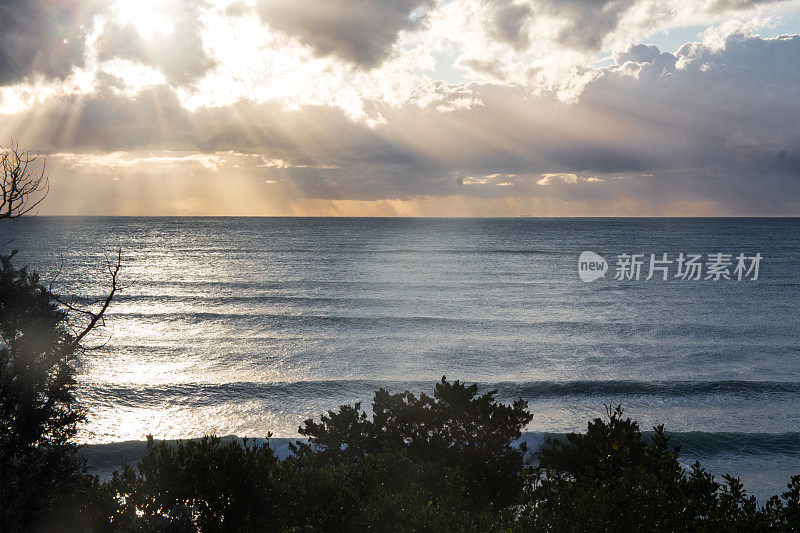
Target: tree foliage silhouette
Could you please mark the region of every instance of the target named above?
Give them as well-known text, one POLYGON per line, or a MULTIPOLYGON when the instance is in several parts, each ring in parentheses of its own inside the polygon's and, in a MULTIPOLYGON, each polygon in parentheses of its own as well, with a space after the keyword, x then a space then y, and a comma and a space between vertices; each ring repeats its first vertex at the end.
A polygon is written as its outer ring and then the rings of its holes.
MULTIPOLYGON (((76 498, 97 482, 85 476, 85 462, 78 454, 74 439, 80 423, 85 420, 85 413, 76 400, 75 364, 84 347, 83 340, 101 325, 111 300, 119 289, 118 276, 121 264, 121 251, 117 256, 116 263, 108 263, 111 280, 111 291, 99 300, 99 310, 66 302, 53 293, 51 284, 43 285, 38 274, 25 267, 18 268, 13 265, 16 250, 0 256, 0 405, 0 531, 29 530, 63 508, 77 508, 76 498)), ((31 211, 42 201, 48 190, 43 161, 39 172, 32 171, 39 157, 13 143, 12 147, 0 154, 0 219, 15 219, 31 211)))
POLYGON ((740 481, 733 476, 723 475, 721 484, 697 462, 687 472, 679 462, 680 447, 673 446, 662 425, 655 428, 651 440, 645 440, 636 422, 624 416, 621 407, 608 406, 607 422, 599 418, 589 422, 586 434, 568 434, 565 439, 549 439, 540 452, 538 467, 531 472, 530 483, 525 493, 521 524, 527 529, 539 531, 797 531, 800 526, 800 476, 793 476, 788 492, 770 499, 763 509, 758 506, 755 498, 746 494, 740 481))

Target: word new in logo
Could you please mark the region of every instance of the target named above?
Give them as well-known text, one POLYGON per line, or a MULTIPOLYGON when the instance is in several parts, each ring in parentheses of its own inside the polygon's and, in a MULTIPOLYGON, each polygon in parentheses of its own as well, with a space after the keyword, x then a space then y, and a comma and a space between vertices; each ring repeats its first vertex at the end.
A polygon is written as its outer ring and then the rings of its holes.
POLYGON ((581 281, 590 282, 604 276, 608 268, 608 264, 602 256, 590 251, 585 251, 580 254, 578 264, 578 270, 581 281))

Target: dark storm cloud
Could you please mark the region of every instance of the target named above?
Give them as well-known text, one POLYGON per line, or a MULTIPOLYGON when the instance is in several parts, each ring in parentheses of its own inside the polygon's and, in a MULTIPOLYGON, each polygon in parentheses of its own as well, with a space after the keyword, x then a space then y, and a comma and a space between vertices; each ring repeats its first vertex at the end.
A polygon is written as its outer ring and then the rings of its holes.
POLYGON ((278 30, 297 37, 312 47, 321 55, 334 55, 367 68, 378 66, 389 54, 401 30, 415 28, 420 22, 420 18, 415 16, 415 10, 432 4, 433 0, 328 0, 324 2, 313 0, 258 0, 257 11, 265 23, 278 30))
POLYGON ((18 82, 35 73, 50 78, 64 78, 70 74, 75 66, 83 66, 86 34, 92 17, 105 3, 100 1, 88 1, 66 0, 56 2, 43 0, 5 0, 0 3, 0 86, 18 82))

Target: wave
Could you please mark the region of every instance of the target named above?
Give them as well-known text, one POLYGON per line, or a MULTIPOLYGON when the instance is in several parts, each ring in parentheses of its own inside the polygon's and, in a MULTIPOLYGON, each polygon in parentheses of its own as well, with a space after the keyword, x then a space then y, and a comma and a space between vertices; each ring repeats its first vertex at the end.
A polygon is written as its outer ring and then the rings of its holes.
POLYGON ((800 394, 800 382, 755 381, 743 380, 697 381, 653 381, 612 380, 606 381, 529 382, 525 383, 501 383, 496 386, 503 396, 541 397, 560 396, 645 395, 662 396, 690 396, 716 394, 754 395, 771 394, 800 394))
MULTIPOLYGON (((713 456, 726 454, 739 455, 756 455, 775 454, 800 456, 800 432, 790 432, 773 434, 767 433, 747 433, 725 432, 716 433, 708 432, 668 432, 673 442, 681 446, 682 453, 693 456, 713 456)), ((652 432, 645 432, 646 436, 652 432)))
MULTIPOLYGON (((800 432, 768 433, 728 432, 703 432, 699 431, 683 432, 676 432, 666 431, 673 446, 678 446, 681 454, 685 458, 697 459, 724 456, 754 456, 779 455, 800 458, 800 432)), ((564 440, 567 433, 525 432, 520 440, 526 441, 534 456, 547 439, 564 440)), ((648 440, 654 435, 654 431, 642 431, 643 439, 648 440)))
MULTIPOLYGON (((800 432, 770 433, 724 432, 674 432, 666 431, 672 445, 679 447, 682 458, 700 459, 723 456, 772 456, 777 455, 800 458, 800 432)), ((534 457, 547 439, 564 440, 567 433, 525 432, 520 440, 525 441, 534 457)), ((654 431, 642 431, 643 439, 647 440, 652 437, 654 431)))
POLYGON ((254 279, 227 280, 194 278, 190 279, 137 280, 137 287, 149 287, 154 286, 160 289, 164 287, 190 287, 195 290, 199 287, 208 288, 227 288, 240 289, 244 288, 273 289, 319 288, 334 287, 344 288, 397 287, 404 290, 413 289, 450 289, 463 291, 463 287, 475 287, 479 288, 494 287, 504 288, 517 287, 535 287, 551 281, 549 280, 530 280, 522 281, 493 279, 480 281, 462 280, 437 280, 433 282, 426 282, 415 280, 361 280, 331 279, 327 280, 313 279, 283 279, 279 281, 254 279))
MULTIPOLYGON (((512 319, 484 319, 438 316, 348 316, 333 314, 297 314, 275 313, 245 313, 197 312, 189 313, 184 311, 144 313, 123 311, 112 314, 117 318, 175 321, 184 321, 190 323, 195 323, 208 321, 245 320, 270 321, 289 321, 296 322, 348 324, 360 323, 366 325, 372 324, 377 325, 392 322, 414 325, 447 325, 457 323, 478 325, 490 323, 509 324, 524 324, 528 322, 512 319)), ((558 322, 564 325, 572 323, 566 320, 558 322)))
POLYGON ((278 247, 270 248, 216 247, 207 246, 199 247, 188 247, 174 246, 169 250, 183 254, 200 254, 204 256, 220 254, 232 256, 274 254, 317 254, 330 252, 364 255, 396 255, 401 254, 460 255, 575 255, 572 250, 554 250, 511 248, 487 248, 483 249, 469 248, 394 248, 390 249, 338 246, 334 248, 323 246, 315 248, 282 248, 278 247))
MULTIPOLYGON (((694 456, 709 456, 725 454, 763 455, 765 454, 800 455, 800 432, 790 432, 773 434, 769 433, 705 432, 667 432, 673 445, 680 446, 682 453, 694 456)), ((135 454, 144 448, 144 440, 125 441, 82 445, 82 450, 101 451, 112 449, 127 455, 135 454)), ((526 431, 516 442, 525 442, 534 454, 549 439, 564 439, 567 433, 540 432, 526 431)), ((304 440, 304 437, 273 437, 269 439, 248 437, 248 442, 260 443, 269 442, 271 446, 280 450, 299 440, 304 440)), ((648 439, 653 435, 653 431, 642 431, 643 438, 648 439)), ((230 435, 223 437, 223 441, 233 439, 241 440, 240 436, 230 435)), ((178 442, 168 438, 165 442, 178 442)))
MULTIPOLYGON (((800 432, 793 432, 777 434, 755 433, 669 432, 673 445, 679 446, 683 459, 697 460, 708 459, 723 456, 734 456, 741 461, 745 456, 754 457, 769 457, 782 456, 792 458, 800 458, 800 432)), ((85 445, 80 448, 81 453, 87 460, 91 472, 102 477, 110 476, 111 472, 120 468, 121 461, 134 465, 145 453, 145 441, 128 441, 85 445)), ((517 442, 526 442, 531 458, 535 460, 542 445, 549 439, 565 439, 565 433, 525 432, 517 442)), ((267 442, 275 451, 278 458, 290 455, 289 444, 298 441, 302 438, 283 437, 266 440, 262 438, 248 438, 248 442, 256 443, 267 442)), ((238 436, 225 436, 222 441, 241 440, 238 436)), ((653 432, 643 432, 643 437, 648 440, 653 432)))
MULTIPOLYGON (((763 326, 757 323, 746 326, 738 324, 684 323, 671 324, 655 323, 612 322, 602 318, 588 319, 561 320, 503 317, 396 315, 350 316, 339 314, 300 314, 253 312, 218 312, 210 311, 188 312, 182 309, 171 312, 146 312, 118 310, 110 315, 120 319, 186 323, 197 324, 208 322, 240 324, 244 321, 254 324, 270 323, 276 326, 286 322, 294 327, 305 325, 312 326, 324 325, 375 328, 385 328, 390 331, 399 327, 416 328, 423 326, 432 327, 456 327, 474 330, 482 330, 500 326, 512 326, 560 331, 572 335, 596 334, 603 332, 614 335, 654 335, 671 338, 675 337, 696 339, 701 336, 726 339, 733 335, 737 338, 748 336, 755 338, 763 335, 763 326)), ((783 331, 771 331, 771 338, 795 338, 793 328, 783 331)))
POLYGON ((410 301, 415 302, 419 299, 411 298, 402 299, 398 298, 351 296, 307 296, 285 295, 196 295, 128 294, 122 294, 114 300, 116 304, 147 302, 152 302, 161 305, 168 303, 201 303, 213 305, 274 303, 311 304, 336 304, 345 303, 349 305, 358 304, 383 304, 387 302, 410 301))
MULTIPOLYGON (((138 386, 87 382, 81 385, 81 398, 91 404, 137 405, 150 404, 165 401, 184 406, 201 406, 255 399, 287 401, 292 398, 318 400, 332 398, 371 398, 375 390, 381 387, 393 392, 407 390, 432 392, 432 381, 316 380, 312 381, 273 382, 190 383, 138 386)), ((497 390, 497 399, 508 400, 520 397, 529 401, 569 397, 597 398, 601 399, 649 396, 660 398, 723 395, 741 398, 762 398, 766 395, 800 396, 800 382, 752 381, 641 381, 615 380, 611 381, 555 381, 482 383, 478 385, 482 391, 497 390)))

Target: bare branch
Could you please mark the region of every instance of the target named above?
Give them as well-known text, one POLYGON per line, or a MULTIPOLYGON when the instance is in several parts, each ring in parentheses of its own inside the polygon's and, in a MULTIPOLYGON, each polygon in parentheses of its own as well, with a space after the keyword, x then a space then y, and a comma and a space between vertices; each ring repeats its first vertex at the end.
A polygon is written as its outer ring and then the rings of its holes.
POLYGON ((36 152, 28 150, 21 150, 18 143, 12 140, 9 148, 0 148, 0 219, 16 219, 32 211, 45 199, 50 189, 49 181, 46 175, 46 161, 36 152))
POLYGON ((105 325, 105 314, 116 294, 126 288, 120 284, 118 275, 122 265, 122 251, 118 248, 115 261, 107 260, 107 266, 111 283, 111 288, 105 296, 85 303, 76 303, 74 299, 66 300, 60 298, 52 293, 52 282, 49 290, 52 298, 71 314, 83 316, 81 320, 73 320, 68 316, 68 326, 74 338, 72 343, 84 351, 94 350, 103 346, 110 341, 110 337, 100 346, 87 347, 81 343, 91 332, 97 328, 105 325), (100 308, 95 311, 90 308, 99 304, 100 308))
MULTIPOLYGON (((63 256, 64 255, 60 255, 60 259, 59 266, 58 270, 49 284, 48 291, 51 295, 53 292, 53 287, 55 283, 58 279, 62 272, 64 263, 63 256)), ((57 301, 61 302, 56 298, 57 301)))
POLYGON ((117 253, 116 261, 113 265, 110 259, 107 263, 108 271, 111 278, 111 289, 105 298, 99 311, 95 312, 85 310, 81 310, 90 317, 89 322, 82 331, 77 334, 74 343, 79 346, 81 342, 98 324, 104 325, 104 315, 115 295, 120 288, 118 284, 118 274, 121 267, 122 259, 122 253, 120 248, 117 253))

